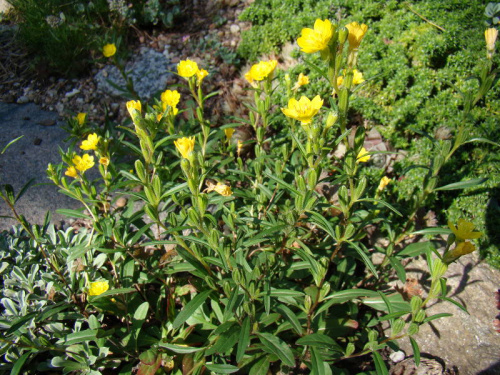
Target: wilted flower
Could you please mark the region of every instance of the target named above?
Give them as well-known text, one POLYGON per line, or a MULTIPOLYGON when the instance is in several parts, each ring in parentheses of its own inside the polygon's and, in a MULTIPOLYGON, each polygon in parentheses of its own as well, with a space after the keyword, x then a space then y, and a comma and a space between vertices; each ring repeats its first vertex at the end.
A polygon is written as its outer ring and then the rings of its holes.
POLYGON ((318 94, 311 102, 306 96, 302 96, 298 102, 295 98, 291 98, 288 103, 288 108, 282 108, 282 112, 288 117, 295 119, 299 121, 303 124, 307 124, 311 123, 313 115, 316 115, 323 104, 323 101, 318 94))
POLYGON ((378 188, 379 191, 382 191, 391 181, 391 179, 386 176, 384 176, 380 181, 378 188))
POLYGON ((114 56, 116 52, 116 48, 115 44, 106 44, 103 48, 102 52, 104 56, 104 57, 108 58, 114 56))
POLYGON ((448 223, 449 228, 450 228, 455 236, 457 241, 460 242, 464 241, 468 239, 475 239, 479 238, 482 234, 482 232, 474 232, 474 224, 463 219, 459 219, 456 227, 450 220, 448 223))
POLYGON ((208 184, 208 188, 204 191, 208 192, 215 191, 221 195, 224 196, 231 196, 232 194, 231 187, 222 183, 218 182, 217 185, 211 184, 213 183, 208 184))
POLYGON ((234 133, 235 129, 233 128, 227 128, 223 130, 225 131, 224 132, 227 140, 229 141, 234 133))
POLYGON ((357 156, 357 162, 366 162, 370 160, 370 156, 367 151, 363 146, 357 156))
POLYGON ((487 55, 489 59, 491 59, 493 55, 493 53, 495 49, 495 45, 498 34, 498 30, 495 28, 488 28, 485 32, 485 36, 487 51, 487 55))
POLYGON ((271 60, 269 61, 262 61, 258 63, 253 65, 249 71, 245 75, 246 80, 251 84, 255 81, 261 81, 265 79, 271 75, 274 71, 277 65, 277 60, 271 60))
POLYGON ((184 78, 189 78, 193 76, 197 73, 199 69, 197 63, 188 59, 187 60, 183 60, 178 63, 177 70, 179 75, 184 78))
POLYGON ((78 125, 82 126, 85 122, 87 114, 85 113, 78 113, 76 117, 76 119, 78 123, 78 125))
POLYGON ((314 29, 308 28, 303 28, 301 32, 301 37, 297 38, 297 42, 302 51, 306 53, 314 53, 326 49, 333 35, 333 27, 331 23, 328 19, 323 21, 317 18, 314 25, 314 29))
POLYGON ((97 149, 97 145, 100 139, 100 137, 95 133, 89 135, 88 136, 87 140, 82 141, 80 148, 84 150, 95 150, 97 149))
POLYGON ((462 256, 471 253, 476 250, 475 245, 467 241, 462 242, 458 243, 454 249, 449 251, 444 254, 443 261, 444 263, 448 264, 452 262, 462 256))
POLYGON ((201 69, 196 72, 197 80, 197 84, 200 85, 201 85, 202 80, 207 76, 208 76, 208 71, 204 69, 201 69))
POLYGON ((76 169, 82 172, 84 172, 88 169, 92 168, 94 165, 94 157, 89 155, 90 154, 85 154, 81 157, 77 155, 71 160, 74 164, 76 169))
POLYGON ((349 48, 350 50, 357 49, 359 46, 364 36, 368 29, 368 27, 365 23, 360 25, 356 22, 353 22, 345 26, 349 31, 348 38, 349 44, 349 48))
MULTIPOLYGON (((355 69, 352 71, 353 75, 352 85, 357 85, 365 81, 364 80, 362 73, 356 69, 355 69)), ((344 77, 343 76, 339 76, 337 79, 337 86, 341 86, 342 85, 344 81, 344 77)), ((343 72, 344 76, 346 73, 345 69, 343 72)))
POLYGON ((101 157, 98 162, 106 167, 108 166, 110 162, 109 158, 105 157, 101 157))
POLYGON ((108 281, 98 281, 94 282, 91 282, 89 287, 88 294, 90 296, 97 296, 105 292, 109 289, 109 285, 108 281))
POLYGON ((76 168, 74 166, 70 166, 65 172, 65 175, 70 177, 75 178, 78 176, 76 168))
POLYGON ((179 139, 175 141, 174 142, 176 148, 182 156, 183 158, 187 159, 190 153, 194 150, 195 140, 194 136, 189 138, 188 137, 184 137, 179 139))

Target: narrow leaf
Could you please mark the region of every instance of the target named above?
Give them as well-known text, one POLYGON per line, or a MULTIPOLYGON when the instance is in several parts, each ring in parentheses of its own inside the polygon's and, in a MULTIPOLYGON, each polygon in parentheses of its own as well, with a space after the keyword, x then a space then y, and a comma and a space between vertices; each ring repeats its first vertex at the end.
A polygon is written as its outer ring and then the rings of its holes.
POLYGON ((356 243, 348 241, 350 245, 351 244, 357 252, 360 257, 365 264, 370 270, 374 276, 378 279, 378 273, 375 267, 368 256, 356 243))
POLYGON ((297 317, 293 311, 289 308, 283 304, 278 306, 277 311, 283 315, 291 324, 293 328, 298 335, 302 335, 302 327, 297 317))
POLYGON ((380 354, 376 351, 375 350, 372 354, 373 359, 374 361, 376 372, 377 375, 387 375, 389 374, 386 366, 380 354))
POLYGON ((243 357, 245 353, 246 349, 250 343, 250 335, 251 323, 250 318, 248 315, 243 322, 240 333, 239 337, 237 350, 236 357, 236 362, 240 362, 243 357))
POLYGON ((275 355, 283 362, 288 366, 295 367, 295 359, 293 354, 291 350, 286 343, 281 340, 277 337, 269 333, 258 333, 258 337, 265 348, 267 348, 270 353, 275 355))
POLYGON ((172 325, 174 329, 179 328, 186 320, 190 318, 195 311, 205 302, 209 295, 213 291, 209 290, 205 290, 194 297, 184 308, 177 316, 172 325))
POLYGON ((227 374, 234 373, 240 370, 239 369, 239 368, 233 365, 227 364, 212 364, 206 363, 205 365, 207 369, 214 372, 214 373, 221 374, 227 374))
POLYGON ((420 362, 420 350, 416 340, 413 339, 413 337, 410 337, 410 340, 414 356, 414 360, 417 367, 419 366, 420 362))
POLYGON ((477 178, 479 179, 475 179, 464 181, 462 181, 450 184, 434 189, 434 191, 444 191, 453 190, 464 189, 477 186, 482 184, 488 180, 488 178, 477 178))
POLYGON ((311 374, 314 375, 325 375, 324 359, 322 358, 321 354, 317 348, 313 347, 312 349, 311 347, 311 365, 312 369, 311 374))
POLYGON ((31 353, 32 352, 25 352, 20 358, 15 361, 15 364, 11 370, 10 374, 12 375, 16 375, 20 374, 20 372, 27 359, 28 359, 31 353))

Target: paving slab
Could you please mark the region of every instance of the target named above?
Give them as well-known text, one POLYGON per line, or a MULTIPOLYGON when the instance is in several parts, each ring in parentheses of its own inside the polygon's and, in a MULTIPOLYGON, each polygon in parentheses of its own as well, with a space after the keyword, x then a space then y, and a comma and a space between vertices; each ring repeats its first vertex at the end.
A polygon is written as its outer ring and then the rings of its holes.
MULTIPOLYGON (((24 137, 9 147, 0 157, 0 185, 11 184, 16 194, 30 179, 34 178, 37 185, 30 188, 18 202, 16 206, 18 213, 24 215, 31 224, 42 224, 48 210, 53 214, 52 222, 58 224, 64 217, 55 213, 58 208, 70 208, 74 209, 81 206, 76 201, 58 192, 58 188, 51 184, 45 175, 48 163, 58 164, 62 161, 58 151, 61 146, 64 150, 69 144, 63 141, 68 135, 61 127, 64 123, 55 112, 44 111, 33 103, 21 104, 6 103, 0 102, 0 151, 12 140, 22 135, 24 137)), ((10 219, 0 218, 0 230, 8 230, 17 221, 10 219)), ((4 201, 0 199, 0 216, 11 215, 11 211, 4 201)))

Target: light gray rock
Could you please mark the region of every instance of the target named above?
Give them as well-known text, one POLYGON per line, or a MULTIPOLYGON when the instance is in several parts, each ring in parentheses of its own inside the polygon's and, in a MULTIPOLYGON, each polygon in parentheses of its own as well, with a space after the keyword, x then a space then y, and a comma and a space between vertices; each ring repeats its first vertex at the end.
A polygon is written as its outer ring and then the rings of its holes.
MULTIPOLYGON (((58 192, 58 188, 50 184, 46 176, 47 163, 59 164, 61 160, 58 150, 60 145, 64 150, 69 146, 62 141, 67 137, 67 133, 59 126, 44 126, 39 124, 57 120, 59 116, 55 113, 44 111, 33 103, 23 104, 9 104, 0 102, 0 150, 4 148, 10 141, 22 135, 25 136, 9 147, 4 154, 0 154, 0 185, 11 184, 16 194, 31 178, 35 178, 35 183, 40 185, 31 187, 19 201, 16 206, 18 213, 24 215, 31 224, 42 224, 46 213, 49 210, 53 215, 53 222, 57 223, 65 218, 55 213, 56 209, 63 208, 79 208, 78 202, 58 192)), ((4 218, 0 219, 0 230, 9 229, 14 224, 18 223, 14 220, 4 218)), ((11 216, 12 214, 5 202, 0 199, 0 216, 11 216)))
MULTIPOLYGON (((167 54, 158 52, 150 48, 142 47, 139 53, 132 58, 125 66, 125 71, 132 80, 135 90, 141 99, 147 100, 153 97, 157 93, 166 89, 167 81, 173 74, 168 72, 174 70, 174 66, 166 57, 167 54)), ((118 97, 123 97, 124 92, 116 87, 117 86, 125 90, 126 86, 126 82, 119 70, 115 65, 107 65, 96 74, 95 78, 99 90, 110 95, 118 97)))
MULTIPOLYGON (((452 317, 438 319, 422 326, 418 334, 414 336, 420 347, 421 352, 441 358, 449 367, 456 366, 461 375, 476 374, 500 374, 500 334, 495 331, 493 324, 495 317, 500 313, 496 307, 495 293, 500 287, 500 271, 493 269, 484 262, 479 261, 477 252, 463 257, 456 262, 451 264, 445 276, 448 280, 448 284, 450 288, 449 297, 465 305, 470 315, 466 313, 454 305, 445 301, 440 301, 430 306, 428 310, 428 316, 441 313, 453 313, 452 317)), ((422 258, 407 265, 407 275, 423 281, 428 278, 426 263, 422 258)), ((398 343, 406 353, 411 354, 412 350, 409 340, 402 340, 398 343)))

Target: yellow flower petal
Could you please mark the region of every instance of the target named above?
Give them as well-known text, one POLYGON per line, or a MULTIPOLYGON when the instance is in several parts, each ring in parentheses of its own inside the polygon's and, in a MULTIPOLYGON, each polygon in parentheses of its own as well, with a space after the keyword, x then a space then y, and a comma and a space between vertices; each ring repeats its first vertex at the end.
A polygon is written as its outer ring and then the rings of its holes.
POLYGON ((197 73, 199 69, 197 63, 188 59, 187 60, 183 60, 178 63, 177 70, 179 75, 184 78, 189 78, 193 76, 197 73))
POLYGON ((282 108, 282 112, 288 117, 295 119, 299 121, 303 124, 307 124, 311 123, 312 119, 319 111, 323 104, 323 101, 318 94, 311 102, 307 97, 303 96, 298 101, 294 98, 289 99, 288 108, 282 108))
POLYGON ((258 63, 253 65, 249 71, 245 75, 245 77, 249 83, 253 83, 255 81, 261 81, 271 76, 275 69, 277 65, 277 60, 271 60, 269 61, 262 61, 258 63))
POLYGON ((82 126, 85 122, 87 114, 85 113, 78 113, 76 117, 76 119, 79 125, 82 126))
POLYGON ((182 156, 183 158, 187 159, 190 153, 194 150, 195 140, 194 136, 190 138, 186 137, 181 138, 175 141, 174 142, 176 148, 182 156))
POLYGON ((102 52, 105 57, 108 58, 113 56, 114 55, 115 55, 117 49, 116 48, 115 44, 106 44, 103 48, 102 52))
POLYGON ((350 50, 358 48, 364 36, 368 29, 368 25, 364 24, 359 25, 357 22, 353 22, 345 26, 349 31, 348 38, 349 44, 349 48, 350 50))
POLYGON ((93 133, 88 136, 87 140, 82 141, 80 148, 84 150, 95 150, 97 149, 97 145, 100 139, 100 137, 95 133, 93 133))
POLYGON ((91 282, 89 287, 88 294, 90 296, 97 296, 105 292, 109 289, 109 285, 108 281, 98 281, 94 282, 91 282))
POLYGON ((87 154, 85 154, 81 157, 77 155, 71 161, 75 164, 75 168, 81 172, 84 172, 89 169, 93 167, 95 163, 94 162, 94 157, 87 154))
POLYGON ((76 168, 72 166, 71 166, 65 171, 65 175, 74 178, 76 178, 78 175, 76 168))
POLYGON ((357 162, 365 162, 369 161, 371 156, 367 154, 369 153, 367 151, 363 146, 362 148, 358 154, 357 157, 357 162))
POLYGON ((327 48, 330 41, 333 35, 333 26, 329 20, 323 20, 317 19, 314 25, 314 29, 306 28, 302 29, 301 33, 301 37, 297 38, 297 42, 302 52, 308 53, 312 53, 316 52, 321 51, 327 48))
POLYGON ((380 181, 378 188, 379 191, 382 191, 392 180, 386 176, 384 176, 380 181))
POLYGON ((452 222, 448 222, 449 227, 455 235, 458 242, 464 241, 468 239, 476 239, 482 236, 482 232, 474 232, 474 224, 463 219, 459 219, 456 227, 452 222))

